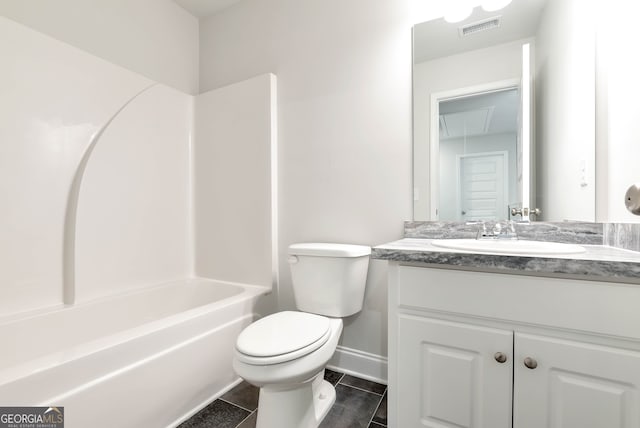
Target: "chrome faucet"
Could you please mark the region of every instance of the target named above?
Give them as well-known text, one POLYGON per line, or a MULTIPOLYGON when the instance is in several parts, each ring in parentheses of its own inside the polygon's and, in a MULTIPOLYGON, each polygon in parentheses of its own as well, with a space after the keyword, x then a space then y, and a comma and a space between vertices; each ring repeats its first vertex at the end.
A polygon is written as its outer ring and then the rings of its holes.
POLYGON ((511 220, 506 220, 502 221, 498 221, 494 223, 490 231, 489 231, 485 222, 481 222, 478 231, 476 239, 504 239, 517 240, 518 238, 517 233, 515 227, 515 222, 511 220))

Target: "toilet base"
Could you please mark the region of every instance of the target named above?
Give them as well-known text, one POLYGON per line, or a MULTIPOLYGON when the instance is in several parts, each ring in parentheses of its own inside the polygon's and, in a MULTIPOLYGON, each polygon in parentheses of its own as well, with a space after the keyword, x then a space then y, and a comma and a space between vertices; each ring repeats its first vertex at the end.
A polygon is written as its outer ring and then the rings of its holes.
POLYGON ((260 389, 256 428, 317 428, 335 402, 336 396, 335 387, 324 379, 324 369, 312 379, 301 384, 289 385, 265 386, 260 389))

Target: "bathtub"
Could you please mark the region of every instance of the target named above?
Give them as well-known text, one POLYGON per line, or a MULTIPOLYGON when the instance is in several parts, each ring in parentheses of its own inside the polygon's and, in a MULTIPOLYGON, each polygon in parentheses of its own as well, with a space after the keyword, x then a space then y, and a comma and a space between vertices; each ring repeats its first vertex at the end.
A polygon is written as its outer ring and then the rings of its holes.
POLYGON ((123 295, 0 321, 0 406, 65 406, 65 428, 131 427, 144 428, 173 427, 234 384, 238 378, 232 370, 232 354, 236 337, 242 329, 255 319, 254 308, 256 300, 267 292, 266 288, 202 279, 191 279, 159 285, 123 295))

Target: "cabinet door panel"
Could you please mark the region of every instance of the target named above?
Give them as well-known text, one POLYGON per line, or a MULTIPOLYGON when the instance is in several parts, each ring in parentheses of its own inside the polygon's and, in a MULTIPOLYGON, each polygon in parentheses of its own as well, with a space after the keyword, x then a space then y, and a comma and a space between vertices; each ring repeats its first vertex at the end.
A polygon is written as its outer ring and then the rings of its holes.
POLYGON ((513 337, 512 332, 426 318, 399 315, 398 358, 398 426, 404 428, 420 427, 437 428, 466 427, 483 428, 507 428, 511 427, 512 355, 513 337), (494 356, 496 352, 503 352, 508 359, 503 363, 498 363, 494 356))
POLYGON ((640 426, 640 353, 632 351, 560 339, 515 333, 515 355, 514 426, 518 428, 636 428, 640 426), (534 358, 538 366, 533 369, 527 368, 523 362, 526 357, 534 358))

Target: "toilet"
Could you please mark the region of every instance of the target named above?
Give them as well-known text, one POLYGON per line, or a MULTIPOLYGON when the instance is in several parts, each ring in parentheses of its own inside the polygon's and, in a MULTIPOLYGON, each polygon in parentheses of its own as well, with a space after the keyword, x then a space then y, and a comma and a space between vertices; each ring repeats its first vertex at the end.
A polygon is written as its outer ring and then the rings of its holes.
POLYGON ((368 246, 322 243, 291 244, 288 251, 295 300, 298 311, 283 311, 265 317, 251 324, 242 331, 236 342, 233 366, 237 374, 248 382, 260 388, 256 428, 314 428, 319 425, 335 401, 335 388, 324 379, 324 368, 335 352, 343 327, 342 318, 358 313, 362 309, 369 259, 371 250, 368 246))

